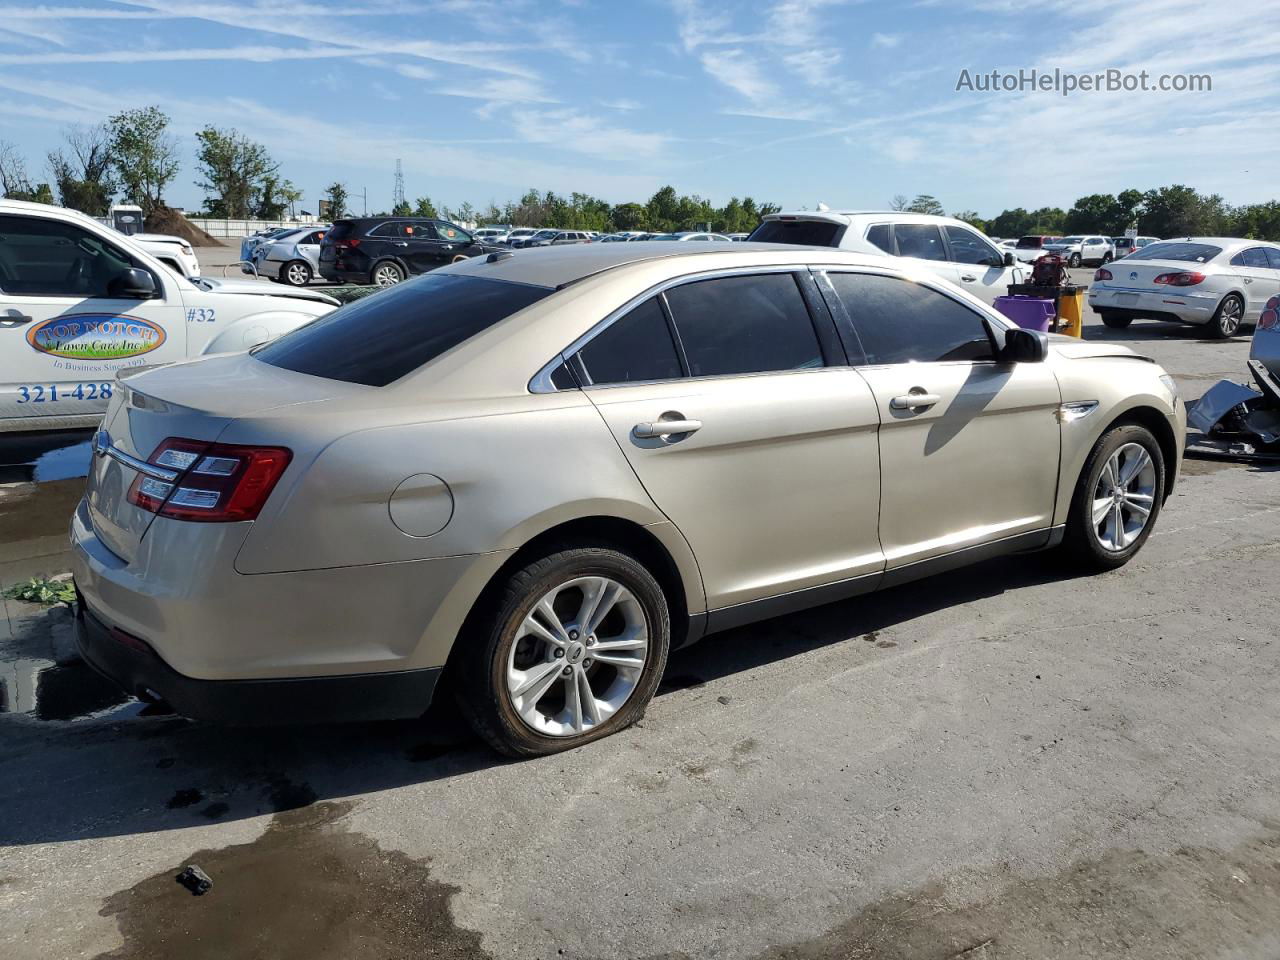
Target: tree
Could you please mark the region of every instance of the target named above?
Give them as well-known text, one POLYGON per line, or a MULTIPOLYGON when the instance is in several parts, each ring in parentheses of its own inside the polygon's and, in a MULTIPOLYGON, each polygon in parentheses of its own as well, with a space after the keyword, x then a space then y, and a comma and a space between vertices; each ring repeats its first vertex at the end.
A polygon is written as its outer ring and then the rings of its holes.
POLYGON ((986 232, 987 224, 975 211, 966 210, 955 213, 954 218, 970 224, 982 232, 986 232))
POLYGON ((1114 196, 1109 194, 1095 194, 1079 198, 1065 215, 1062 226, 1063 231, 1074 234, 1089 233, 1101 233, 1111 236, 1121 235, 1127 229, 1136 225, 1144 195, 1139 191, 1130 189, 1114 196))
MULTIPOLYGON (((206 192, 205 209, 209 216, 242 219, 248 218, 260 202, 269 179, 272 195, 278 182, 278 164, 271 159, 264 146, 249 139, 235 129, 221 130, 211 125, 197 132, 197 169, 204 179, 195 183, 206 192)), ((279 204, 282 213, 284 204, 279 204)))
POLYGON ((328 216, 330 220, 337 220, 347 215, 347 211, 349 199, 347 190, 343 182, 334 182, 325 189, 324 195, 328 210, 328 216))
POLYGON ((648 223, 646 208, 640 204, 635 202, 628 202, 611 207, 610 220, 614 229, 619 230, 637 231, 646 229, 648 223))
POLYGON ((933 195, 918 195, 906 208, 907 212, 940 216, 945 216, 945 211, 942 205, 933 195))
POLYGON ((1280 202, 1270 201, 1265 203, 1253 204, 1235 208, 1231 213, 1231 224, 1228 232, 1233 236, 1272 241, 1280 240, 1280 202))
POLYGON ((145 218, 163 205, 163 191, 179 171, 178 147, 174 138, 166 133, 169 119, 156 105, 144 108, 124 111, 109 119, 110 144, 109 151, 125 197, 142 208, 145 218))
POLYGON ((413 215, 413 208, 406 200, 401 200, 394 205, 391 211, 391 215, 397 217, 408 217, 413 215))
POLYGON ((9 199, 30 200, 34 192, 27 171, 25 160, 19 152, 16 146, 6 141, 0 141, 0 194, 9 199))
POLYGON ((470 224, 476 222, 476 212, 472 205, 468 202, 464 201, 457 209, 453 211, 454 217, 460 224, 470 224))
POLYGON ((63 132, 67 150, 58 149, 48 154, 48 165, 62 206, 78 210, 92 216, 105 216, 108 212, 116 187, 112 174, 112 158, 110 152, 110 135, 104 124, 85 127, 72 127, 63 132))
POLYGON ((1200 235, 1216 236, 1225 232, 1228 216, 1224 201, 1219 195, 1201 195, 1193 188, 1183 185, 1174 185, 1148 191, 1144 196, 1140 226, 1144 233, 1165 238, 1200 235))
POLYGON ((891 210, 900 212, 908 210, 909 206, 909 200, 904 194, 896 194, 890 199, 889 206, 891 210))
POLYGON ((255 219, 272 220, 284 219, 286 209, 292 217, 296 205, 303 198, 303 193, 288 180, 280 181, 276 175, 272 174, 263 178, 255 196, 251 214, 255 219))
POLYGON ((679 198, 673 186, 668 185, 659 189, 650 199, 646 205, 647 219, 651 229, 666 232, 676 229, 680 211, 679 198))
POLYGON ((413 214, 419 217, 433 219, 439 216, 438 212, 429 197, 424 196, 417 199, 413 214))

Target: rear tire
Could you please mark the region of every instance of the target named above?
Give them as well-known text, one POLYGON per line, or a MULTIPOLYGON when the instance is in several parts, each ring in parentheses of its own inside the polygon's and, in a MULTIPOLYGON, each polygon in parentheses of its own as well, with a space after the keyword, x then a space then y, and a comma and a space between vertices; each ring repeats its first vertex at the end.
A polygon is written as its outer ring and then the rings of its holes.
POLYGON ((1073 494, 1062 548, 1078 563, 1090 571, 1105 571, 1123 566, 1142 548, 1154 527, 1162 505, 1166 479, 1165 463, 1159 443, 1147 428, 1137 424, 1121 424, 1110 429, 1098 440, 1085 463, 1073 494))
POLYGON ((309 265, 303 261, 295 260, 286 264, 280 271, 280 278, 286 284, 297 287, 305 286, 312 280, 312 273, 309 265))
POLYGON ((374 266, 371 271, 370 278, 372 285, 383 287, 391 286, 402 282, 405 278, 405 271, 395 261, 382 261, 374 266))
POLYGON ((1100 316, 1105 326, 1114 329, 1124 329, 1129 327, 1133 321, 1133 317, 1125 315, 1118 315, 1109 311, 1101 311, 1100 316))
POLYGON ((1220 304, 1208 326, 1211 336, 1216 339, 1229 339, 1238 333, 1242 324, 1244 307, 1243 300, 1236 294, 1232 293, 1227 295, 1220 304))
POLYGON ((671 634, 667 600, 654 576, 635 558, 608 547, 563 547, 516 570, 499 589, 486 592, 479 602, 485 606, 460 639, 457 701, 476 732, 498 751, 517 758, 565 751, 619 731, 642 718, 665 669, 671 634), (591 594, 600 597, 597 609, 588 606, 591 594), (607 608, 600 620, 588 611, 607 608))
POLYGON ((1081 266, 1082 260, 1080 253, 1072 253, 1068 260, 1068 266, 1071 268, 1078 268, 1081 266))

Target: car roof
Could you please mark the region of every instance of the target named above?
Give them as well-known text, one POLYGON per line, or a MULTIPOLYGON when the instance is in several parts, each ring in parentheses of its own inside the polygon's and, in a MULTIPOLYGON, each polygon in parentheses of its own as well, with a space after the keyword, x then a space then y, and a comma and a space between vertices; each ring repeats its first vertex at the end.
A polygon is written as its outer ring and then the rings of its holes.
POLYGON ((781 211, 763 216, 762 221, 793 220, 810 220, 836 223, 851 224, 855 219, 876 218, 890 218, 896 222, 909 223, 932 223, 962 225, 975 229, 972 225, 952 217, 903 211, 845 209, 847 210, 789 211, 781 211))
POLYGON ((831 262, 860 264, 875 262, 901 269, 899 258, 832 248, 751 242, 713 241, 693 246, 674 241, 650 241, 643 244, 592 244, 503 251, 487 256, 474 257, 435 271, 493 278, 505 281, 558 288, 615 268, 672 258, 730 257, 744 265, 831 262))

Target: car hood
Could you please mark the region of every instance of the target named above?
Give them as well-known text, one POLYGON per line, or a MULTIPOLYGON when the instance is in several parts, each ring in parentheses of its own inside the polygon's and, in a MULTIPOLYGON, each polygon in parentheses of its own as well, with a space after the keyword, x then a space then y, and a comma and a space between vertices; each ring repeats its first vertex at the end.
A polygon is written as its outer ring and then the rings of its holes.
POLYGON ((1068 359, 1084 359, 1104 357, 1116 357, 1143 360, 1151 362, 1150 358, 1138 354, 1128 347, 1120 344, 1081 340, 1077 338, 1060 334, 1049 334, 1050 347, 1056 355, 1068 359))
POLYGON ((306 300, 336 306, 340 305, 339 301, 333 297, 319 291, 302 288, 279 288, 272 286, 267 286, 259 281, 226 278, 204 277, 201 281, 201 287, 211 293, 228 293, 240 295, 251 295, 283 299, 306 300))

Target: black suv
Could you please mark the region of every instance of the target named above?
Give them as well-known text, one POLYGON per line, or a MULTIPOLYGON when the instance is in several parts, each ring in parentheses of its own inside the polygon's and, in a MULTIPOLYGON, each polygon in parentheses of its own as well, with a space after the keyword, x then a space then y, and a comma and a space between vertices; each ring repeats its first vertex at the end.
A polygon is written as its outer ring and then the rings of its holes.
POLYGON ((329 230, 322 241, 319 257, 319 273, 328 280, 387 286, 400 282, 409 276, 424 273, 437 267, 502 248, 481 243, 461 228, 447 221, 416 218, 371 217, 337 220, 329 230))

